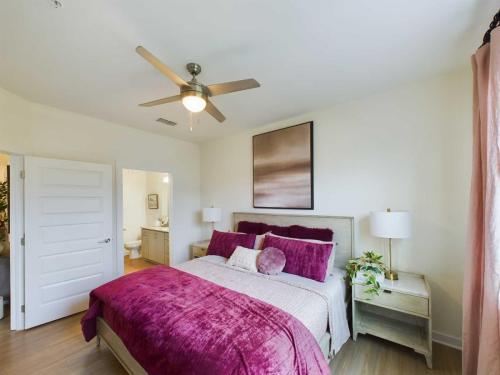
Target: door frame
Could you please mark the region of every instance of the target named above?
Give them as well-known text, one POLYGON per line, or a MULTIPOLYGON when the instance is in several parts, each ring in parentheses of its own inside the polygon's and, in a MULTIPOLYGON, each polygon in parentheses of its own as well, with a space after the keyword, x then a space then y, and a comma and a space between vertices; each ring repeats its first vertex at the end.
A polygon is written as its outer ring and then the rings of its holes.
MULTIPOLYGON (((134 170, 148 172, 168 174, 169 178, 168 217, 169 228, 172 228, 173 208, 173 185, 174 181, 172 173, 168 171, 130 166, 121 163, 117 163, 116 166, 116 243, 116 255, 117 253, 115 269, 117 270, 117 277, 124 275, 124 247, 123 224, 123 170, 134 170)), ((172 237, 169 231, 169 265, 172 265, 172 237)))

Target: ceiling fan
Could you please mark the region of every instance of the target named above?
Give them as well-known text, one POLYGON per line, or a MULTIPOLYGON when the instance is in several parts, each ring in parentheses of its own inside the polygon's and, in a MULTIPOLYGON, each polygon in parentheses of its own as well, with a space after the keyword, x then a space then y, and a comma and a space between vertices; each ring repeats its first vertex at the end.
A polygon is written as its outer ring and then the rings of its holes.
POLYGON ((192 112, 199 112, 205 110, 212 116, 221 123, 225 120, 225 116, 218 110, 208 98, 214 96, 260 87, 260 84, 254 79, 248 79, 209 85, 207 86, 197 81, 196 76, 201 73, 201 66, 196 63, 188 63, 186 67, 188 71, 192 76, 191 80, 187 82, 179 76, 172 70, 142 46, 138 46, 135 51, 167 77, 180 88, 180 94, 178 95, 167 97, 140 104, 138 105, 147 107, 159 105, 178 101, 182 101, 185 108, 192 112))

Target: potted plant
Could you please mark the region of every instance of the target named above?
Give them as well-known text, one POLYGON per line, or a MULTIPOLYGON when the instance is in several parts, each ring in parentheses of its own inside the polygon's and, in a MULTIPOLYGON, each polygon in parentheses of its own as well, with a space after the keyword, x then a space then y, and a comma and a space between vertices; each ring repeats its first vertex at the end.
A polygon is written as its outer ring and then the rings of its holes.
POLYGON ((364 293, 371 297, 375 295, 379 295, 381 289, 381 285, 385 279, 384 275, 386 268, 382 260, 382 255, 381 255, 374 251, 365 251, 360 257, 350 260, 346 266, 347 273, 347 277, 349 280, 351 285, 355 284, 365 286, 364 293))

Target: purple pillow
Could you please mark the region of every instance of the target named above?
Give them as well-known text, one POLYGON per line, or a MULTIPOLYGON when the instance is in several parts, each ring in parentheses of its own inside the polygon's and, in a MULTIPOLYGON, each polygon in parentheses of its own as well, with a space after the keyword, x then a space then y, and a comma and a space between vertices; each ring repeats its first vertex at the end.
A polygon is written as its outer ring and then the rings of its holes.
POLYGON ((277 235, 285 237, 291 237, 290 234, 290 227, 286 227, 274 225, 266 225, 266 232, 270 232, 277 235))
POLYGON ((242 246, 246 248, 253 248, 255 243, 256 235, 254 234, 248 234, 229 232, 221 232, 214 230, 211 238, 210 243, 207 249, 207 255, 218 255, 223 257, 228 258, 232 255, 237 246, 242 246))
POLYGON ((276 237, 270 236, 266 236, 263 244, 263 248, 272 247, 278 248, 285 254, 286 262, 283 271, 289 273, 319 281, 324 282, 327 273, 329 257, 332 251, 333 244, 319 244, 297 240, 276 237))
POLYGON ((311 239, 323 241, 328 242, 332 242, 333 238, 333 230, 326 228, 310 228, 298 225, 293 225, 289 227, 290 234, 288 237, 300 239, 311 239))
POLYGON ((271 275, 276 275, 280 273, 284 269, 286 261, 285 254, 279 249, 271 247, 267 247, 257 256, 257 265, 258 271, 264 274, 271 275))
POLYGON ((258 235, 263 234, 267 231, 266 230, 267 225, 263 223, 258 223, 246 221, 240 221, 237 228, 237 232, 240 232, 250 234, 256 234, 258 235))

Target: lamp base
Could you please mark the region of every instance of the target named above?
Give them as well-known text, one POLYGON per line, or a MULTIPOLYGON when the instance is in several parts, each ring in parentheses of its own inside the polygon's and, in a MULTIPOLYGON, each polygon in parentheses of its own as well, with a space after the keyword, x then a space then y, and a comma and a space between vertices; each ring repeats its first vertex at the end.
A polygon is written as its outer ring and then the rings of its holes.
POLYGON ((385 272, 385 278, 392 281, 398 280, 398 273, 392 270, 390 270, 385 272))

